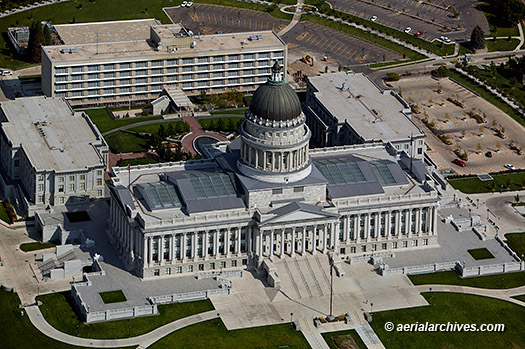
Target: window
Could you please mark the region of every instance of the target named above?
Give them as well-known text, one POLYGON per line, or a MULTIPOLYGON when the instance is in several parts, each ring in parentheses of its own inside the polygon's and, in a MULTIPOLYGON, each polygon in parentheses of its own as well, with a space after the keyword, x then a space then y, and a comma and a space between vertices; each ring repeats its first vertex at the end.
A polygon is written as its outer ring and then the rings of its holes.
POLYGON ((55 69, 55 73, 58 74, 63 74, 67 73, 67 68, 63 67, 56 67, 55 69))
POLYGON ((208 86, 208 80, 201 80, 203 81, 199 81, 198 84, 199 87, 203 87, 208 86))
POLYGON ((131 68, 131 64, 129 63, 120 63, 120 69, 129 69, 131 68))
POLYGON ((176 75, 172 75, 167 77, 167 81, 177 81, 178 77, 176 75))
POLYGON ((122 77, 127 77, 131 76, 131 71, 123 71, 121 72, 120 72, 119 76, 122 77))
POLYGON ((92 81, 88 82, 88 87, 98 87, 99 83, 96 81, 92 81))
POLYGON ((272 195, 276 195, 281 194, 283 193, 283 189, 281 188, 277 188, 279 189, 272 189, 272 195))
POLYGON ((397 242, 392 242, 392 249, 397 249, 397 242))
POLYGON ((64 201, 64 197, 59 197, 58 200, 59 205, 60 204, 64 204, 65 200, 64 201))
POLYGON ((402 247, 406 248, 408 245, 408 241, 402 241, 402 247))
POLYGON ((183 72, 189 72, 193 71, 193 66, 184 66, 182 69, 183 72))
POLYGON ((255 59, 255 54, 251 53, 253 54, 244 54, 244 59, 246 60, 250 60, 255 59))
POLYGON ((199 57, 198 59, 198 63, 207 63, 208 61, 208 57, 199 57))
POLYGON ((62 175, 61 177, 58 177, 58 181, 59 183, 63 183, 65 179, 62 175))
POLYGON ((423 239, 422 241, 422 245, 426 246, 427 244, 428 246, 428 239, 423 239))
POLYGON ((154 276, 159 276, 160 274, 160 269, 154 269, 154 276))
POLYGON ((88 90, 88 95, 92 96, 97 95, 98 95, 98 90, 88 90))
POLYGON ((248 62, 244 62, 243 64, 243 67, 254 67, 255 65, 256 64, 252 61, 248 62))
POLYGON ((356 247, 355 246, 351 246, 350 249, 350 253, 355 254, 356 252, 356 247))
POLYGON ((104 86, 114 86, 115 84, 115 80, 107 80, 109 81, 104 81, 104 86))
POLYGON ((80 75, 74 75, 72 76, 72 80, 77 81, 81 80, 83 79, 83 75, 79 74, 80 75))
POLYGON ((214 56, 213 58, 213 62, 220 62, 224 61, 224 56, 214 56))
POLYGON ((252 69, 247 69, 249 70, 244 70, 243 73, 244 76, 249 75, 254 75, 254 70, 252 69))
POLYGON ((177 72, 177 68, 175 67, 169 67, 171 68, 167 68, 167 73, 170 74, 175 73, 177 72))
POLYGON ((137 78, 136 80, 135 78, 135 83, 138 84, 142 84, 146 83, 146 78, 137 78))
POLYGON ((102 178, 97 178, 96 180, 96 184, 97 186, 101 186, 102 184, 102 178))
POLYGON ((44 185, 42 184, 38 184, 38 192, 43 192, 44 190, 44 185))
POLYGON ((147 75, 147 71, 145 70, 136 70, 135 72, 135 76, 142 76, 147 75))
POLYGON ((143 61, 139 62, 136 62, 135 65, 136 68, 143 68, 147 66, 147 63, 143 61))
POLYGON ((382 243, 381 248, 383 249, 381 250, 386 250, 387 248, 387 243, 382 243))
POLYGON ((165 274, 167 275, 171 275, 171 268, 165 268, 165 274))
POLYGON ((376 244, 372 244, 371 246, 371 250, 372 252, 376 251, 377 247, 377 245, 376 244))
POLYGON ((167 65, 177 65, 178 63, 178 59, 171 59, 167 60, 167 65))
POLYGON ((201 66, 197 66, 197 70, 200 71, 205 71, 209 70, 209 66, 207 65, 199 65, 201 66))
POLYGON ((226 262, 225 261, 221 261, 220 264, 221 268, 225 268, 226 266, 226 262))
POLYGON ((157 77, 152 77, 151 80, 151 82, 160 82, 162 81, 162 77, 160 76, 155 76, 157 77))
POLYGON ((114 70, 115 68, 115 64, 104 64, 103 66, 103 70, 114 70))
POLYGON ((146 86, 137 86, 136 88, 135 86, 135 91, 139 92, 140 91, 146 91, 146 86))
POLYGON ((182 80, 191 80, 192 78, 192 74, 186 74, 182 75, 182 80))
POLYGON ((239 63, 229 63, 228 66, 228 68, 232 69, 233 68, 239 68, 239 63))
POLYGON ((293 191, 296 193, 300 192, 304 192, 304 187, 302 186, 298 186, 300 187, 294 187, 293 191))
POLYGON ((162 66, 163 66, 163 61, 161 60, 155 60, 157 61, 152 61, 151 64, 151 66, 155 67, 162 66))
POLYGON ((418 240, 413 240, 412 242, 412 246, 415 247, 419 246, 418 245, 418 240))
POLYGON ((233 267, 237 267, 237 260, 232 260, 231 263, 232 268, 233 267))
POLYGON ((67 76, 58 76, 55 78, 56 82, 62 82, 67 81, 67 76))
POLYGON ((69 176, 69 181, 74 181, 75 180, 75 176, 69 176))
POLYGON ((182 273, 182 268, 183 267, 180 266, 176 267, 176 273, 182 273))
POLYGON ((160 91, 162 89, 161 85, 151 85, 151 91, 160 91))
POLYGON ((200 271, 204 271, 204 264, 199 264, 198 267, 199 272, 200 271))
POLYGON ((156 68, 158 69, 153 69, 151 70, 151 74, 156 75, 162 74, 162 69, 160 69, 156 68))
POLYGON ((231 61, 235 61, 239 60, 239 55, 230 55, 229 57, 228 55, 228 60, 231 61))
POLYGON ((224 84, 224 80, 214 80, 213 83, 214 86, 220 85, 224 84))
POLYGON ((200 79, 204 79, 208 78, 208 73, 199 73, 198 75, 197 73, 197 78, 200 79))
POLYGON ((88 71, 98 71, 99 69, 98 65, 92 65, 88 66, 88 71))
POLYGON ((74 97, 82 96, 82 91, 73 91, 71 95, 74 97))
POLYGON ((269 58, 269 53, 267 52, 265 53, 259 53, 259 58, 269 58))
POLYGON ((38 176, 38 181, 43 181, 44 179, 44 174, 43 176, 42 174, 38 176))
POLYGON ((193 265, 188 265, 187 268, 187 272, 193 272, 193 265))
POLYGON ((228 76, 237 76, 239 75, 239 71, 229 71, 228 74, 228 76))
POLYGON ((212 70, 220 70, 224 69, 224 65, 222 64, 215 64, 212 66, 212 70))
POLYGON ((361 246, 361 252, 366 252, 366 245, 362 245, 364 246, 361 246))
POLYGON ((194 59, 192 58, 183 58, 182 63, 183 64, 192 64, 194 63, 194 59))
POLYGON ((229 82, 227 83, 232 84, 238 84, 240 83, 240 79, 231 79, 227 81, 229 82))
POLYGON ((69 184, 69 192, 74 192, 75 190, 75 184, 71 183, 73 184, 69 184))
POLYGON ((80 182, 82 183, 79 183, 79 189, 81 190, 85 190, 86 188, 86 184, 84 182, 80 182))
POLYGON ((223 72, 214 72, 213 75, 214 78, 223 77, 223 72))
POLYGON ((97 79, 99 78, 99 74, 95 74, 91 73, 93 74, 88 74, 88 79, 91 80, 97 79))
POLYGON ((189 88, 193 87, 193 84, 190 82, 186 82, 182 84, 182 87, 185 88, 189 88))
POLYGON ((122 87, 119 89, 120 93, 129 93, 131 91, 130 87, 122 87))
POLYGON ((273 56, 274 58, 279 57, 283 57, 284 55, 283 51, 277 51, 273 53, 273 56))

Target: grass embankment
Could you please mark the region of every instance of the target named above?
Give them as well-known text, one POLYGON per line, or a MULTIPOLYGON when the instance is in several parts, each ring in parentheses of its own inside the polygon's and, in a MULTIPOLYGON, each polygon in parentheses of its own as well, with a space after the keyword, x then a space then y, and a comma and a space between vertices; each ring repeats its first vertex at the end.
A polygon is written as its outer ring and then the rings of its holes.
POLYGON ((484 248, 480 248, 476 249, 471 249, 466 251, 476 260, 493 259, 494 257, 490 251, 488 249, 484 248))
POLYGON ((122 290, 114 290, 116 291, 111 291, 103 292, 99 293, 100 296, 102 300, 105 304, 124 302, 127 300, 122 290))
POLYGON ((29 243, 24 243, 20 245, 20 249, 25 252, 30 252, 43 249, 51 248, 56 246, 56 244, 51 242, 47 242, 43 243, 39 242, 33 242, 29 243))
POLYGON ((520 190, 524 188, 525 184, 525 172, 520 172, 518 173, 499 174, 491 175, 494 180, 486 181, 482 181, 477 177, 457 178, 448 180, 451 186, 467 194, 498 192, 510 190, 520 190))
POLYGON ((144 152, 148 150, 148 143, 147 139, 143 138, 131 133, 124 131, 119 131, 106 136, 105 139, 112 151, 116 153, 125 153, 144 152))
POLYGON ((468 278, 462 278, 454 271, 443 271, 434 273, 413 275, 408 276, 412 283, 415 285, 440 284, 464 286, 493 289, 505 289, 517 287, 525 285, 525 272, 518 272, 484 276, 468 278))
POLYGON ((505 234, 505 237, 507 245, 519 256, 521 256, 525 255, 525 233, 521 232, 523 233, 511 233, 505 234))
POLYGON ((152 120, 159 120, 163 118, 159 116, 149 117, 140 117, 132 118, 116 119, 116 120, 112 118, 105 108, 100 108, 98 109, 89 109, 85 111, 92 121, 97 127, 101 133, 104 133, 111 130, 124 126, 136 123, 141 122, 152 120))
POLYGON ((509 40, 503 39, 499 39, 495 40, 486 40, 486 45, 488 52, 507 51, 512 51, 517 47, 519 43, 519 39, 513 39, 509 40))
POLYGON ((36 298, 43 303, 40 308, 43 315, 48 322, 59 331, 72 335, 85 338, 102 339, 109 339, 133 337, 149 332, 161 326, 176 320, 195 314, 215 309, 209 300, 181 303, 176 303, 158 306, 159 315, 97 323, 86 324, 81 321, 73 309, 74 306, 70 297, 70 291, 65 292, 55 293, 40 296, 36 298))
POLYGON ((525 329, 525 308, 502 300, 479 296, 453 293, 422 293, 429 305, 421 307, 380 312, 375 312, 373 316, 372 327, 385 346, 389 348, 509 348, 525 348, 525 337, 523 333, 525 329), (398 324, 419 324, 423 325, 427 322, 433 324, 476 324, 478 328, 483 324, 505 324, 504 330, 496 332, 484 331, 396 331, 398 324), (396 328, 390 332, 385 329, 386 322, 392 322, 396 328))

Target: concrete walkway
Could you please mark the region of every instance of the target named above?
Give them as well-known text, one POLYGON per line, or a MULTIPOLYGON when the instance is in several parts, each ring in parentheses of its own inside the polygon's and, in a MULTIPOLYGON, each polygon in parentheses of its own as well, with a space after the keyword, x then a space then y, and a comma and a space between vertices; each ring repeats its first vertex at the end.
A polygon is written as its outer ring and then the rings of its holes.
POLYGON ((27 315, 34 326, 45 335, 58 341, 76 346, 89 347, 109 347, 107 348, 117 347, 138 346, 146 348, 162 338, 175 331, 191 325, 210 320, 218 317, 217 311, 214 310, 186 317, 172 322, 156 329, 150 332, 136 337, 120 339, 90 339, 73 336, 59 331, 50 325, 45 319, 37 306, 31 306, 25 308, 27 315))
POLYGON ((291 22, 277 34, 281 36, 282 36, 292 29, 295 25, 299 22, 304 4, 304 0, 297 0, 296 9, 291 22))
POLYGON ((227 138, 217 133, 207 131, 203 130, 198 120, 193 117, 184 117, 183 119, 190 127, 190 133, 184 136, 182 140, 182 145, 183 151, 187 152, 191 152, 194 156, 198 153, 196 151, 193 147, 193 141, 197 138, 201 136, 208 136, 216 139, 219 141, 227 141, 227 138))
POLYGON ((519 36, 520 42, 518 46, 513 50, 515 51, 519 51, 522 47, 525 41, 525 37, 523 31, 522 23, 518 23, 519 36))
MULTIPOLYGON (((420 285, 415 287, 421 292, 447 292, 468 294, 477 295, 500 299, 506 301, 525 307, 525 302, 520 301, 516 299, 510 298, 511 297, 525 294, 525 286, 522 286, 510 289, 488 289, 464 286, 452 285, 420 285)), ((503 279, 505 274, 502 274, 503 279)))
POLYGON ((363 341, 367 348, 372 349, 383 349, 385 348, 381 341, 368 322, 364 322, 353 325, 359 336, 363 341))

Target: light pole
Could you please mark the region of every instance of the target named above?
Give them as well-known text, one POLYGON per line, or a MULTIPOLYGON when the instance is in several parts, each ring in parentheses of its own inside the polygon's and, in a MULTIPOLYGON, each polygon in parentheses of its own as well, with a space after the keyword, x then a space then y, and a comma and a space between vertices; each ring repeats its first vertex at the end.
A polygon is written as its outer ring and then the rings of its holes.
POLYGON ((293 322, 293 312, 290 313, 291 319, 292 324, 293 322))
POLYGON ((373 303, 370 303, 371 308, 371 312, 370 313, 374 312, 373 311, 373 303))

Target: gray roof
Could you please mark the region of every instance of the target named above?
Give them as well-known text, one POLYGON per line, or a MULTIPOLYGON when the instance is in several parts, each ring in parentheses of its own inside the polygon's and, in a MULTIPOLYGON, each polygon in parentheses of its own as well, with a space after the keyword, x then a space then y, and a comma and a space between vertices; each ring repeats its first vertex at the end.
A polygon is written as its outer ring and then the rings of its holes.
POLYGON ((109 186, 110 189, 112 189, 122 206, 125 207, 127 204, 132 210, 136 207, 130 192, 127 188, 121 185, 114 186, 116 187, 109 186))
POLYGON ((265 84, 260 86, 254 93, 250 106, 250 111, 258 117, 269 120, 276 121, 284 121, 296 119, 301 113, 301 106, 300 101, 295 91, 287 84, 282 81, 280 82, 267 81, 265 84))
POLYGON ((263 221, 261 225, 267 224, 280 217, 285 216, 296 211, 301 211, 308 212, 321 215, 333 217, 339 217, 339 214, 333 212, 329 212, 325 211, 323 206, 318 206, 301 202, 295 201, 288 204, 268 212, 269 215, 275 215, 263 221))

